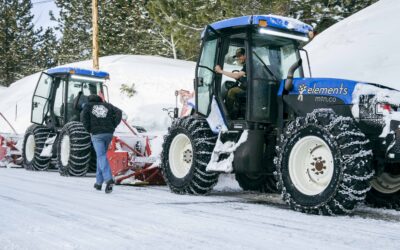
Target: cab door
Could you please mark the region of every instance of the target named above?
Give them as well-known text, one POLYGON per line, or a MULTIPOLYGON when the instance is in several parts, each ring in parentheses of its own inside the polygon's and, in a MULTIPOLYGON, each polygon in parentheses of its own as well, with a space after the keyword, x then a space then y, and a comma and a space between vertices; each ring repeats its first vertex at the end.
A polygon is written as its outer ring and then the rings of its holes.
POLYGON ((49 111, 49 99, 54 78, 50 75, 47 74, 43 72, 41 75, 35 90, 32 100, 31 122, 37 124, 43 124, 45 116, 49 111))
POLYGON ((211 98, 213 94, 213 83, 215 79, 215 74, 214 69, 216 62, 218 50, 219 38, 218 34, 212 27, 208 26, 205 32, 202 45, 201 53, 196 69, 196 74, 195 85, 197 103, 196 108, 198 113, 202 114, 206 116, 210 113, 210 108, 211 98))

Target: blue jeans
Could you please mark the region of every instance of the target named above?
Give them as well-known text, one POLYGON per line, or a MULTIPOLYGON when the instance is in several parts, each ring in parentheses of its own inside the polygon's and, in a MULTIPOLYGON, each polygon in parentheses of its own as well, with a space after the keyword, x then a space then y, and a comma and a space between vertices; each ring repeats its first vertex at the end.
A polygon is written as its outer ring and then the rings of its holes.
POLYGON ((94 148, 96 152, 97 158, 96 182, 96 183, 101 185, 104 182, 106 182, 112 179, 112 175, 110 166, 106 155, 108 147, 112 139, 113 135, 114 134, 108 133, 102 133, 104 134, 100 134, 92 135, 91 138, 93 145, 94 148))

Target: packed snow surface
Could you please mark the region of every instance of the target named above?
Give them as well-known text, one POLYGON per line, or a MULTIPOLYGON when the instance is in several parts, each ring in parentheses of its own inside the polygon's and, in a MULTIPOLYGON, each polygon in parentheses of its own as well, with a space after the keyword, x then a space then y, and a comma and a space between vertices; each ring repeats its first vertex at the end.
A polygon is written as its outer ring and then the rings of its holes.
MULTIPOLYGON (((184 89, 193 91, 193 83, 195 62, 176 60, 159 57, 149 56, 117 55, 100 58, 100 70, 110 73, 110 82, 108 83, 109 101, 124 111, 128 116, 128 120, 133 124, 142 126, 149 130, 165 130, 170 123, 170 119, 167 114, 162 108, 169 108, 175 106, 175 90, 184 89), (128 86, 135 85, 136 94, 130 98, 125 94, 121 93, 120 89, 123 83, 128 86)), ((0 88, 0 99, 1 101, 0 110, 13 125, 19 133, 23 133, 30 124, 31 106, 31 102, 33 93, 40 74, 38 73, 17 81, 8 88, 0 88)), ((85 61, 67 65, 69 66, 85 68, 91 68, 92 61, 85 61)))
POLYGON ((356 210, 355 215, 332 217, 307 215, 290 210, 280 202, 280 196, 275 196, 233 191, 224 189, 220 186, 208 196, 175 195, 164 186, 140 187, 116 186, 112 194, 106 194, 93 188, 94 178, 85 178, 61 177, 57 172, 32 172, 21 169, 10 169, 0 168, 0 249, 7 249, 336 249, 400 249, 400 211, 374 209, 363 207, 356 210))

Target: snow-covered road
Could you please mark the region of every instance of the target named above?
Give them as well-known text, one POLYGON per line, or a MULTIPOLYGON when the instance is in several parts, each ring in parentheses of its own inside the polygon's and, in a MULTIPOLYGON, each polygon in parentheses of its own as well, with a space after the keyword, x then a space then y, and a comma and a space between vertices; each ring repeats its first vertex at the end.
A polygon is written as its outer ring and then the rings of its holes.
POLYGON ((112 194, 107 195, 92 188, 94 178, 82 178, 62 177, 56 172, 32 172, 21 169, 8 169, 0 168, 0 249, 230 249, 400 249, 400 211, 372 209, 365 207, 357 209, 354 216, 329 217, 306 215, 289 210, 280 201, 277 195, 264 195, 235 191, 214 191, 210 196, 183 196, 170 193, 167 187, 162 186, 144 187, 116 186, 112 194))

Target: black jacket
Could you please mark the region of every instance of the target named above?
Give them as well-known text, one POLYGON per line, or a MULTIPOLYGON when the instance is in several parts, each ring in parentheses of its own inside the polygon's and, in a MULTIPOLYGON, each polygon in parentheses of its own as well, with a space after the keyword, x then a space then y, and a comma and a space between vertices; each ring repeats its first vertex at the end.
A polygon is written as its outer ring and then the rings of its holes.
POLYGON ((89 103, 85 104, 81 113, 81 121, 88 132, 92 134, 113 133, 120 122, 122 117, 122 111, 111 104, 102 102, 101 97, 95 97, 89 96, 89 103))

